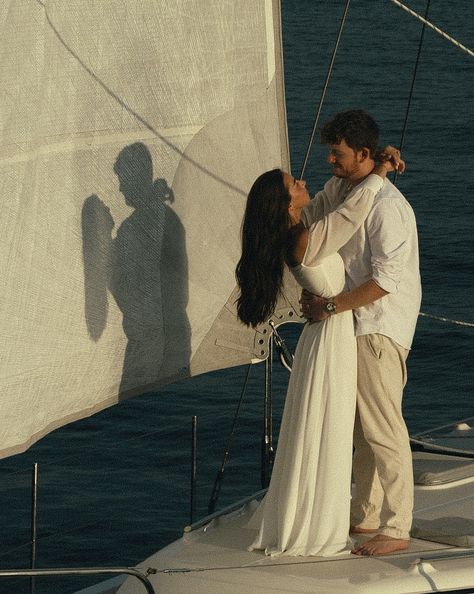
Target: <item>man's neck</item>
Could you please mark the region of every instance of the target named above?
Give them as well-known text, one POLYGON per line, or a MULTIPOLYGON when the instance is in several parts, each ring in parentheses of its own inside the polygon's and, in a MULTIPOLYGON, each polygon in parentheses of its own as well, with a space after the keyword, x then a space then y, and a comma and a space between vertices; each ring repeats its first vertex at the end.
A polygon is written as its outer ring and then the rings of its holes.
POLYGON ((347 178, 350 183, 353 187, 360 183, 371 173, 375 166, 375 161, 372 159, 370 159, 366 162, 352 175, 347 178))

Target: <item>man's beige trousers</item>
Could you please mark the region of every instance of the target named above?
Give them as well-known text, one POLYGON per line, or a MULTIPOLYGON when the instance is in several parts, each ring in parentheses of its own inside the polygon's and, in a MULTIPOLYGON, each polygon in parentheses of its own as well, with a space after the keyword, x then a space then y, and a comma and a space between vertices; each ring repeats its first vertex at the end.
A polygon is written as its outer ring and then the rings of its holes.
POLYGON ((351 525, 378 530, 378 532, 395 538, 408 539, 412 520, 413 500, 413 474, 408 432, 402 414, 402 396, 407 377, 406 362, 408 351, 386 336, 379 334, 371 334, 357 337, 358 355, 358 380, 357 409, 354 432, 354 444, 355 450, 353 469, 356 490, 351 507, 351 525))

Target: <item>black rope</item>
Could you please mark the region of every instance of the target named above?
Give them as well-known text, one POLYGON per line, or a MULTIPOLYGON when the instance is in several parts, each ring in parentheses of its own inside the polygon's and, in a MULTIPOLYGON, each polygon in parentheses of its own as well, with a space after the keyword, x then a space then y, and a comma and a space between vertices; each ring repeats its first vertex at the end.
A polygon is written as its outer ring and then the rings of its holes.
POLYGON ((210 499, 208 505, 208 513, 211 514, 215 511, 216 506, 219 496, 225 468, 228 460, 238 417, 243 399, 245 394, 252 364, 248 365, 246 376, 237 407, 235 412, 231 430, 226 446, 221 466, 216 476, 216 477, 210 499))
MULTIPOLYGON (((415 64, 409 96, 406 110, 404 123, 399 145, 399 150, 402 151, 404 144, 408 121, 409 114, 413 95, 416 77, 422 49, 425 30, 427 25, 423 22, 420 38, 418 50, 415 64)), ((431 0, 427 0, 424 18, 427 19, 431 0)), ((396 185, 397 176, 398 172, 395 170, 393 178, 393 184, 396 185)))
POLYGON ((271 319, 269 323, 272 328, 273 332, 273 340, 276 346, 282 366, 286 368, 290 372, 292 371, 292 367, 294 358, 285 341, 280 335, 277 331, 274 323, 271 319))
POLYGON ((350 4, 350 0, 346 0, 345 8, 342 16, 336 41, 333 51, 331 60, 326 77, 319 104, 311 135, 302 168, 299 177, 302 180, 308 162, 315 135, 326 93, 331 76, 339 44, 342 34, 350 4))
POLYGON ((269 357, 265 360, 264 379, 264 399, 263 430, 261 442, 261 486, 263 490, 269 486, 273 465, 274 458, 273 441, 273 430, 272 426, 273 414, 272 387, 273 355, 273 342, 270 338, 269 348, 270 347, 269 357))

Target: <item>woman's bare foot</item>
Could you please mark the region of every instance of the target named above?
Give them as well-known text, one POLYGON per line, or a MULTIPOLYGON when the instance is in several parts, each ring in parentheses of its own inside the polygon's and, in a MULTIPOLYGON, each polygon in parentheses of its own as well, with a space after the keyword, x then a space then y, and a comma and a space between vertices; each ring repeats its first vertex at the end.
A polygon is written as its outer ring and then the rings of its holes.
POLYGON ((378 529, 363 528, 358 526, 350 526, 350 533, 357 534, 368 534, 377 533, 378 529))
POLYGON ((407 549, 409 545, 409 540, 395 538, 382 534, 378 534, 366 542, 355 547, 351 552, 356 555, 363 556, 370 556, 387 555, 399 551, 407 549))

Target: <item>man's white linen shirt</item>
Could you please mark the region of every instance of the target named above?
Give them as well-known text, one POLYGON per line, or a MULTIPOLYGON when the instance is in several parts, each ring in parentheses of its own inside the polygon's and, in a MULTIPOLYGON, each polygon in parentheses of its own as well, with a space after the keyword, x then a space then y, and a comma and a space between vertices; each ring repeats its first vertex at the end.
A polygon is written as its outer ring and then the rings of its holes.
MULTIPOLYGON (((382 188, 377 194, 372 208, 365 222, 339 252, 345 264, 347 289, 351 290, 372 279, 389 294, 368 305, 354 310, 356 336, 378 333, 389 337, 406 349, 410 349, 412 342, 421 302, 421 285, 419 269, 418 240, 415 217, 412 208, 405 198, 389 180, 385 179, 382 188)), ((307 227, 336 209, 344 200, 352 187, 347 179, 332 177, 303 211, 301 219, 307 227)))

